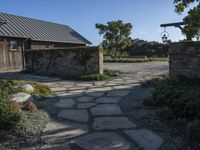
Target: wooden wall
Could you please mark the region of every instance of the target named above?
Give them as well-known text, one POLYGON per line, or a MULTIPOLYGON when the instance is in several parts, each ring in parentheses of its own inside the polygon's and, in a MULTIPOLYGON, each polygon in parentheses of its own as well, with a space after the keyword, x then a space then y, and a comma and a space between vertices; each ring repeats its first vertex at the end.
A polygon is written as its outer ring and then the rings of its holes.
POLYGON ((10 70, 21 69, 23 68, 22 55, 21 40, 18 40, 18 49, 15 51, 10 51, 10 42, 0 42, 0 71, 6 71, 10 70))

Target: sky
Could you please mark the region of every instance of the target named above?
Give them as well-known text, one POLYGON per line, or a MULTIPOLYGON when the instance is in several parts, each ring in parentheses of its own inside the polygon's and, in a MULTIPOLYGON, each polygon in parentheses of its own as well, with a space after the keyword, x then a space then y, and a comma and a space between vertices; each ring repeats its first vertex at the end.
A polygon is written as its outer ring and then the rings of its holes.
MULTIPOLYGON (((0 0, 1 2, 0 8, 0 12, 8 13, 37 19, 49 21, 62 24, 67 24, 86 38, 94 44, 92 45, 98 45, 102 41, 102 37, 98 34, 98 30, 94 27, 96 23, 101 23, 105 24, 109 21, 116 20, 121 20, 124 22, 131 23, 133 27, 131 36, 133 39, 138 38, 150 41, 157 41, 161 42, 161 34, 164 29, 160 28, 160 24, 166 23, 177 22, 181 22, 185 15, 187 11, 180 15, 174 12, 175 8, 172 0, 0 0)), ((179 28, 170 27, 172 28, 167 28, 167 32, 169 32, 169 38, 173 41, 178 41, 184 38, 179 28)))

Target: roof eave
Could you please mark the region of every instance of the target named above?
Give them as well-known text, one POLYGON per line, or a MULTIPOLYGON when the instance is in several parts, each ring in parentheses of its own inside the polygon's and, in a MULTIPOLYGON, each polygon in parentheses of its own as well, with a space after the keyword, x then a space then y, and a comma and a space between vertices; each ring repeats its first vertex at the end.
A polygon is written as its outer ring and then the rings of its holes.
POLYGON ((44 40, 31 39, 32 38, 26 37, 13 36, 5 35, 0 35, 0 37, 15 38, 25 39, 29 39, 32 41, 45 42, 60 43, 76 44, 86 44, 91 45, 92 43, 91 42, 87 40, 87 42, 79 42, 65 41, 58 41, 44 40))

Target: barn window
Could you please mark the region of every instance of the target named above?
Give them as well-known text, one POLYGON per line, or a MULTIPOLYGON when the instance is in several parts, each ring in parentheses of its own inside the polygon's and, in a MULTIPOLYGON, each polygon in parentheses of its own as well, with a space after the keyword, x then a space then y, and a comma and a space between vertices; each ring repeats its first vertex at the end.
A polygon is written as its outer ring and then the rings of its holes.
POLYGON ((16 51, 17 49, 17 41, 10 41, 10 50, 12 51, 16 51))

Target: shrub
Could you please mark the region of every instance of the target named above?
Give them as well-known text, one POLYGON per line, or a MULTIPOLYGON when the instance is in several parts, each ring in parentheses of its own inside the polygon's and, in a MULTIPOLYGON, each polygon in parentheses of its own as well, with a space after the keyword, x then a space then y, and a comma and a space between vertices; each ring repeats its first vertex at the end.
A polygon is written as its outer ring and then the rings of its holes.
POLYGON ((11 101, 11 106, 16 110, 20 112, 21 112, 21 109, 22 107, 18 102, 14 101, 12 103, 11 101))
POLYGON ((121 72, 117 70, 109 70, 105 69, 104 72, 104 74, 85 74, 78 76, 67 76, 63 79, 72 80, 88 81, 98 81, 107 80, 113 77, 117 77, 119 76, 121 72))
POLYGON ((7 93, 0 89, 0 100, 4 100, 8 98, 8 94, 7 93))
POLYGON ((178 118, 180 118, 188 120, 193 120, 197 118, 200 118, 200 98, 199 100, 200 94, 200 89, 199 84, 200 86, 200 81, 198 80, 187 80, 185 79, 178 82, 175 82, 168 79, 162 79, 164 80, 160 80, 156 83, 156 87, 153 95, 154 97, 155 104, 160 107, 167 107, 172 110, 172 113, 178 118))
POLYGON ((189 139, 192 141, 194 141, 198 143, 200 143, 200 120, 195 120, 191 122, 187 125, 187 126, 186 130, 188 138, 189 139))
POLYGON ((157 115, 162 119, 172 119, 173 117, 173 115, 172 110, 167 107, 164 107, 157 110, 157 115))
POLYGON ((0 100, 0 126, 1 130, 3 128, 9 128, 14 126, 20 121, 21 117, 21 113, 19 109, 15 107, 16 106, 11 103, 11 102, 4 100, 0 100))
POLYGON ((90 75, 81 75, 81 76, 77 78, 77 80, 90 81, 100 81, 108 79, 109 77, 105 75, 97 74, 92 74, 90 75))
POLYGON ((12 81, 8 80, 0 79, 0 99, 7 99, 9 94, 12 94, 14 92, 13 83, 12 81))
POLYGON ((155 103, 153 99, 152 98, 148 98, 144 100, 143 104, 147 106, 151 106, 149 107, 154 106, 155 106, 155 103))
POLYGON ((34 88, 33 94, 36 94, 42 97, 45 97, 53 95, 52 94, 52 93, 48 85, 36 83, 32 83, 32 84, 34 88))
POLYGON ((33 112, 35 112, 37 110, 37 106, 32 102, 30 101, 26 103, 23 108, 26 110, 33 112))
POLYGON ((104 75, 108 76, 109 77, 118 77, 119 76, 121 72, 117 70, 112 70, 104 69, 104 75))

